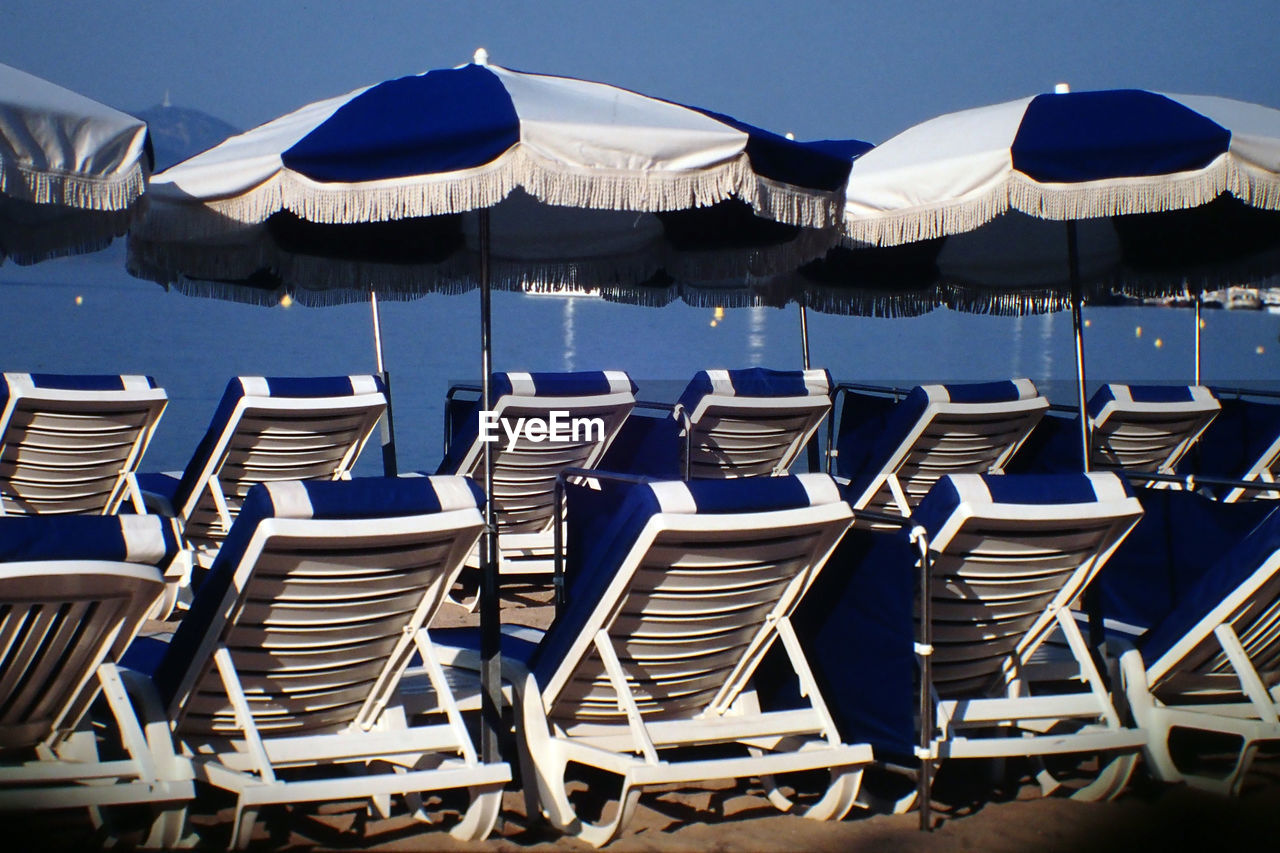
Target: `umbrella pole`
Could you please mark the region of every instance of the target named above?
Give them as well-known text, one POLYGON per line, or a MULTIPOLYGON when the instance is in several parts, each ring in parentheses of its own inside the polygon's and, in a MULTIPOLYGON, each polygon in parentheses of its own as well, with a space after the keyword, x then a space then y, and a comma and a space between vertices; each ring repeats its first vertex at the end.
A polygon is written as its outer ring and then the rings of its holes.
POLYGON ((380 432, 384 477, 397 477, 397 463, 393 427, 391 382, 384 361, 380 317, 380 310, 375 292, 371 288, 370 298, 373 326, 376 369, 386 389, 387 407, 380 423, 380 432))
POLYGON ((1195 361, 1194 368, 1194 385, 1201 385, 1201 332, 1202 328, 1201 321, 1202 293, 1198 288, 1195 298, 1195 321, 1194 354, 1195 361))
POLYGON ((806 370, 810 369, 810 351, 807 318, 807 311, 806 307, 802 303, 799 307, 800 317, 800 324, 802 348, 802 358, 803 368, 806 370))
MULTIPOLYGON (((807 319, 807 307, 800 303, 799 310, 802 351, 802 364, 805 371, 809 370, 811 366, 808 326, 807 319)), ((808 472, 818 472, 825 470, 821 464, 821 450, 818 444, 818 434, 816 431, 808 443, 807 448, 808 472)))
MULTIPOLYGON (((498 545, 493 497, 494 476, 490 442, 483 444, 484 489, 487 497, 484 514, 485 525, 481 541, 480 615, 481 629, 481 745, 482 761, 489 763, 499 760, 498 734, 501 724, 500 623, 498 584, 498 545)), ((489 210, 481 209, 478 213, 481 284, 482 411, 491 412, 491 290, 489 260, 489 210)))
POLYGON ((1082 311, 1083 294, 1080 279, 1076 223, 1068 220, 1067 228, 1068 256, 1071 288, 1072 308, 1077 377, 1077 396, 1083 471, 1090 471, 1089 454, 1089 425, 1086 404, 1086 387, 1082 311))

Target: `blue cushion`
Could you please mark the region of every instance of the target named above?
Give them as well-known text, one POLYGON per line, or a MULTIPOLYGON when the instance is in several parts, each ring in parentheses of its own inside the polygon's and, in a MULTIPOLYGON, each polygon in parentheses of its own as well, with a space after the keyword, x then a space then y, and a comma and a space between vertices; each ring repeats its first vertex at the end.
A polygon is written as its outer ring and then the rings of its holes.
MULTIPOLYGON (((855 528, 846 534, 791 619, 821 690, 845 743, 871 743, 878 758, 910 761, 916 738, 913 716, 917 705, 914 608, 918 553, 904 530, 868 531, 855 528)), ((783 650, 775 644, 762 666, 756 681, 767 709, 802 707, 795 686, 794 671, 783 650)))
POLYGON ((260 522, 270 518, 351 519, 399 517, 483 506, 484 495, 476 484, 464 477, 358 478, 346 481, 293 481, 257 484, 249 491, 240 512, 162 660, 157 665, 154 674, 158 688, 166 704, 173 698, 199 644, 222 611, 225 597, 242 558, 260 522))
POLYGON ((878 478, 931 403, 941 401, 971 404, 995 404, 1034 398, 1039 395, 1030 380, 917 386, 902 400, 893 405, 880 396, 850 394, 841 412, 837 462, 838 472, 851 480, 847 493, 856 499, 878 478))
MULTIPOLYGON (((170 498, 175 510, 179 510, 201 486, 205 478, 211 455, 228 428, 232 416, 239 401, 247 395, 244 380, 257 377, 236 377, 229 381, 210 424, 176 486, 168 486, 162 481, 148 478, 145 482, 140 478, 140 483, 146 490, 164 494, 170 498)), ((335 376, 331 377, 266 377, 267 396, 283 398, 313 398, 357 395, 350 376, 335 376)), ((377 391, 386 394, 386 388, 380 377, 370 376, 377 391)))
POLYGON ((762 512, 838 502, 838 493, 831 479, 821 474, 724 480, 664 481, 636 485, 601 479, 599 492, 586 486, 569 485, 566 491, 566 514, 567 526, 565 580, 567 605, 549 631, 531 662, 540 684, 545 684, 575 639, 636 542, 648 521, 657 513, 694 512, 701 514, 728 514, 762 512))
POLYGON ((1220 400, 1222 408, 1219 414, 1206 430, 1194 448, 1192 456, 1184 457, 1179 472, 1231 478, 1242 478, 1280 438, 1280 404, 1260 402, 1229 397, 1220 400))
MULTIPOLYGON (((491 406, 496 409, 501 398, 517 393, 522 395, 531 393, 539 397, 560 398, 603 395, 628 391, 634 396, 637 390, 635 383, 624 373, 617 371, 583 371, 573 372, 493 373, 490 380, 491 406)), ((455 428, 447 453, 437 470, 438 474, 456 474, 478 438, 483 400, 479 399, 472 402, 456 404, 466 407, 461 411, 455 410, 449 413, 455 428)))
POLYGON ((1137 643, 1145 661, 1149 667, 1185 636, 1214 608, 1280 549, 1280 508, 1272 510, 1258 525, 1221 557, 1193 584, 1186 589, 1168 615, 1137 643))
POLYGON ((171 524, 156 516, 146 515, 100 516, 75 515, 0 517, 0 562, 68 560, 94 560, 138 562, 164 567, 178 551, 178 543, 171 524))
POLYGON ((1166 489, 1138 489, 1145 515, 1092 582, 1090 601, 1096 615, 1144 630, 1164 622, 1202 577, 1274 509, 1270 502, 1245 502, 1226 505, 1192 492, 1166 489))

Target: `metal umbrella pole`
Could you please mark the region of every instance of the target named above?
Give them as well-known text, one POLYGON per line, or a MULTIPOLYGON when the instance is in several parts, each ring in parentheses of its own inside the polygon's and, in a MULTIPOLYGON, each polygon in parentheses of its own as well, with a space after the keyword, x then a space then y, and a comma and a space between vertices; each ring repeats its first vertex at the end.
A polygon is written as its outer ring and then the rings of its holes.
POLYGON ((1089 455, 1089 427, 1086 403, 1085 359, 1084 354, 1082 308, 1083 297, 1080 279, 1077 230, 1075 220, 1070 220, 1066 223, 1067 229, 1068 253, 1077 377, 1077 396, 1083 469, 1086 473, 1090 470, 1089 455))
POLYGON ((376 369, 386 389, 387 406, 380 424, 380 432, 384 477, 394 477, 398 475, 393 425, 391 381, 384 362, 379 306, 375 291, 371 288, 369 293, 372 313, 376 369))
POLYGON ((1201 344, 1202 320, 1201 316, 1202 300, 1202 293, 1198 288, 1195 295, 1195 307, 1194 364, 1194 378, 1196 386, 1201 384, 1201 344))
MULTIPOLYGON (((481 541, 481 575, 480 588, 482 725, 481 730, 481 744, 482 760, 487 763, 499 760, 498 734, 501 724, 501 703, 500 614, 498 579, 498 546, 495 508, 493 499, 494 475, 491 443, 483 442, 484 487, 486 496, 484 517, 485 523, 481 541)), ((488 412, 492 407, 490 380, 491 366, 490 216, 487 207, 478 211, 481 288, 481 411, 488 412)))

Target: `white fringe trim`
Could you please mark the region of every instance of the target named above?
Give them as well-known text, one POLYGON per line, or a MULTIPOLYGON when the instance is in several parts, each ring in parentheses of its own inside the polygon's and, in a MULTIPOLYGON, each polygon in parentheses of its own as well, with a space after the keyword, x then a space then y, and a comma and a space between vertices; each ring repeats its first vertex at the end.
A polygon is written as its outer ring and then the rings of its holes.
POLYGON ((85 210, 102 211, 117 211, 126 209, 139 199, 146 187, 146 172, 140 163, 135 163, 122 174, 102 177, 34 169, 18 163, 0 161, 0 192, 17 199, 38 204, 61 205, 85 210))
POLYGON ((494 206, 519 186, 545 204, 592 209, 657 212, 707 206, 735 197, 743 199, 763 216, 788 224, 811 228, 832 228, 840 222, 843 194, 804 189, 761 178, 752 171, 745 152, 718 167, 694 172, 606 172, 602 170, 573 170, 544 159, 518 145, 487 165, 442 177, 411 177, 366 184, 322 184, 285 170, 253 189, 232 198, 207 200, 199 206, 166 200, 163 215, 151 216, 142 226, 148 239, 195 239, 215 235, 230 223, 258 223, 284 208, 307 220, 327 224, 383 221, 462 212, 494 206))
POLYGON ((946 204, 867 217, 846 216, 842 243, 850 247, 898 245, 973 231, 1011 208, 1039 218, 1060 221, 1185 209, 1204 205, 1227 192, 1253 207, 1280 211, 1280 175, 1240 161, 1229 152, 1218 157, 1203 170, 1166 176, 1116 179, 1077 184, 1041 184, 1018 172, 1010 172, 1006 180, 987 194, 946 204))

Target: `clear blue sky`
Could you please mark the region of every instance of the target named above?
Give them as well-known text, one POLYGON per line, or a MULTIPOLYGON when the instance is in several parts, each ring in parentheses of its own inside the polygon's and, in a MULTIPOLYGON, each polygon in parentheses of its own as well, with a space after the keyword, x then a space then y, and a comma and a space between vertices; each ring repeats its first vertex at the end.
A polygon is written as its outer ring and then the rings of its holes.
POLYGON ((800 138, 851 137, 877 142, 930 115, 1045 91, 1064 79, 1075 89, 1126 87, 1223 95, 1280 107, 1280 0, 1008 0, 809 0, 722 2, 715 0, 572 1, 568 0, 369 0, 362 2, 327 0, 15 0, 0 7, 0 60, 130 112, 158 103, 168 89, 174 104, 201 109, 246 128, 311 101, 391 77, 463 63, 478 45, 487 47, 494 63, 512 68, 590 78, 717 110, 800 138))

